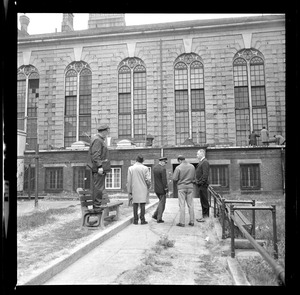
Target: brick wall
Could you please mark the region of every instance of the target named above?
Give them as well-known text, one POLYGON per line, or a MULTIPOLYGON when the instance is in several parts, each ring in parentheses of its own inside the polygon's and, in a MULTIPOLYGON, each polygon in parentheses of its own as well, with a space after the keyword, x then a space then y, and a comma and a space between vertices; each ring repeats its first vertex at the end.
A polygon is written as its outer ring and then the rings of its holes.
MULTIPOLYGON (((229 173, 229 188, 228 192, 241 192, 240 183, 240 163, 258 163, 260 168, 261 189, 258 192, 282 192, 283 188, 281 164, 281 148, 274 147, 262 148, 212 148, 208 147, 206 151, 206 156, 211 165, 218 164, 228 163, 229 173)), ((122 178, 121 182, 122 186, 121 190, 112 190, 109 192, 121 192, 126 193, 126 184, 128 167, 134 163, 138 154, 143 155, 146 165, 152 167, 157 164, 160 157, 164 156, 168 158, 168 162, 166 167, 170 181, 172 174, 177 164, 177 158, 179 154, 184 155, 188 161, 195 164, 198 163, 196 155, 199 147, 175 147, 162 149, 156 148, 115 149, 110 149, 110 159, 116 163, 123 163, 116 166, 121 167, 122 178)), ((63 190, 69 192, 73 191, 73 166, 82 165, 86 164, 87 151, 41 151, 39 161, 39 192, 45 192, 45 168, 57 166, 63 167, 63 190)), ((173 191, 173 185, 171 180, 170 185, 170 191, 173 191)), ((25 159, 25 165, 28 165, 30 159, 25 159)), ((32 154, 27 151, 26 155, 32 154)), ((32 165, 35 160, 31 160, 32 165)))

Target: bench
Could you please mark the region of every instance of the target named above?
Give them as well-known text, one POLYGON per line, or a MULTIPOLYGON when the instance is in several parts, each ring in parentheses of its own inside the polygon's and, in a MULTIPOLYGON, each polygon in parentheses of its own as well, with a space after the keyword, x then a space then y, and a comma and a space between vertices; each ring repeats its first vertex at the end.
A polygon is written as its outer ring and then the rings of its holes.
POLYGON ((79 196, 81 206, 82 216, 82 226, 91 227, 99 227, 104 228, 104 221, 113 220, 119 220, 119 206, 123 204, 123 202, 114 202, 110 203, 109 198, 103 199, 102 204, 99 208, 93 209, 93 201, 92 192, 89 190, 83 190, 82 188, 78 188, 76 191, 79 196), (116 214, 110 214, 113 210, 116 214), (95 220, 91 221, 91 216, 93 220, 95 217, 95 220))

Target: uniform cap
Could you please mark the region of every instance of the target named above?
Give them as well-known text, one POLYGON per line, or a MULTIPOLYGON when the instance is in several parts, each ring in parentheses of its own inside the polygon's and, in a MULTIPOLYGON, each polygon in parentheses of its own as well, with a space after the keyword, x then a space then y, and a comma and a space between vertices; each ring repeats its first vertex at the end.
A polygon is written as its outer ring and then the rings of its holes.
POLYGON ((102 131, 110 129, 108 125, 100 125, 97 129, 98 131, 102 131))
POLYGON ((163 157, 159 158, 159 161, 162 161, 167 162, 167 157, 163 157))

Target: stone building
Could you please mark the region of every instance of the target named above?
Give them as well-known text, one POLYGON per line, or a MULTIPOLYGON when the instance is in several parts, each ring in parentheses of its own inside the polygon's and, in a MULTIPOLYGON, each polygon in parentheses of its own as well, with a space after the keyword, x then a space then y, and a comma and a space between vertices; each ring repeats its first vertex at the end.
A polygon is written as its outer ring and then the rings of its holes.
MULTIPOLYGON (((112 192, 126 192, 127 169, 134 161, 139 152, 144 155, 146 165, 151 169, 162 155, 169 158, 167 169, 171 176, 177 164, 177 154, 184 154, 191 163, 197 164, 196 153, 200 147, 205 148, 211 165, 211 183, 218 186, 222 191, 235 192, 253 191, 266 192, 281 192, 284 188, 284 147, 271 142, 264 147, 258 137, 258 147, 249 146, 249 135, 254 130, 258 135, 263 126, 267 127, 271 139, 276 133, 285 136, 285 19, 284 15, 188 21, 148 25, 126 26, 124 14, 90 14, 87 30, 75 31, 73 27, 73 14, 63 14, 62 31, 48 34, 29 35, 27 31, 30 19, 20 16, 21 28, 18 35, 18 67, 17 71, 18 119, 18 129, 26 133, 25 169, 24 190, 28 189, 29 182, 26 178, 29 163, 32 176, 35 168, 31 155, 39 144, 39 192, 55 192, 72 191, 81 186, 90 187, 90 172, 85 166, 89 139, 99 124, 108 124, 110 128, 109 142, 113 168, 107 179, 106 188, 112 192)), ((174 186, 170 180, 170 191, 174 186)))

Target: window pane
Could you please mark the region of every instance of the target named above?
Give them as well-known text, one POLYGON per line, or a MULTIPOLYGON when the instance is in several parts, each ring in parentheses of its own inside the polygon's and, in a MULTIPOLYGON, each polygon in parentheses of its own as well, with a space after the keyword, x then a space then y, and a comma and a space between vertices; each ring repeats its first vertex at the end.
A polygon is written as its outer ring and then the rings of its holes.
POLYGON ((130 114, 128 115, 119 115, 119 128, 118 126, 119 132, 119 137, 122 138, 131 138, 131 116, 130 114))
POLYGON ((137 114, 139 115, 134 115, 134 137, 137 139, 144 139, 146 134, 146 114, 137 114))
POLYGON ((119 72, 119 83, 118 81, 119 89, 119 93, 130 93, 131 91, 131 74, 132 73, 128 72, 123 73, 119 72))
POLYGON ((88 136, 91 132, 91 116, 89 115, 87 116, 80 116, 79 119, 79 140, 87 142, 90 142, 90 140, 88 136))
POLYGON ((178 113, 178 111, 175 115, 175 121, 176 139, 176 144, 182 144, 189 136, 189 127, 188 120, 189 120, 188 116, 188 112, 182 112, 178 113))
POLYGON ((213 185, 218 185, 222 187, 228 187, 228 166, 226 165, 211 165, 210 168, 210 183, 213 185))
POLYGON ((241 189, 259 189, 260 187, 260 178, 259 165, 257 164, 251 164, 247 165, 242 165, 240 166, 241 172, 241 189))
POLYGON ((235 112, 236 116, 236 133, 237 145, 248 145, 248 138, 249 134, 250 126, 249 109, 239 110, 237 108, 235 112))
POLYGON ((185 64, 181 63, 178 63, 175 67, 175 90, 180 90, 189 88, 188 87, 188 80, 187 82, 188 74, 187 69, 185 64), (179 64, 183 67, 182 68, 178 68, 178 66, 179 64))
POLYGON ((234 79, 234 85, 235 87, 242 86, 246 86, 248 85, 247 76, 247 66, 245 65, 234 65, 233 69, 234 79))
POLYGON ((192 110, 204 110, 205 108, 204 91, 203 89, 199 90, 191 90, 191 98, 192 110))
POLYGON ((235 104, 235 108, 238 109, 242 109, 249 108, 248 90, 248 87, 235 87, 234 90, 235 104))
POLYGON ((205 116, 205 112, 203 111, 193 111, 192 114, 192 131, 193 129, 192 135, 192 139, 194 143, 205 144, 206 142, 206 131, 205 116))
POLYGON ((49 190, 62 190, 63 188, 63 168, 59 167, 60 168, 46 168, 46 189, 49 190))
POLYGON ((108 189, 121 189, 121 168, 113 168, 112 167, 111 172, 107 173, 105 180, 105 187, 108 189))
POLYGON ((178 91, 179 90, 175 91, 175 110, 176 112, 183 111, 188 111, 188 91, 186 90, 182 90, 178 91))
POLYGON ((191 89, 203 89, 204 87, 204 80, 203 69, 202 64, 198 62, 194 62, 191 66, 191 70, 190 68, 191 74, 191 89), (199 64, 199 67, 193 67, 193 65, 197 65, 195 64, 199 64))
POLYGON ((23 130, 25 130, 24 122, 25 112, 25 98, 26 84, 26 80, 21 80, 17 82, 17 107, 18 129, 23 130))
POLYGON ((131 95, 129 94, 119 94, 119 102, 118 100, 119 108, 119 114, 130 114, 131 112, 131 95))
POLYGON ((77 92, 77 73, 76 76, 67 76, 66 79, 65 92, 65 96, 75 96, 76 98, 77 92))
POLYGON ((64 128, 65 136, 64 134, 65 140, 65 147, 72 146, 70 145, 76 141, 76 117, 66 117, 65 120, 65 124, 64 128))
POLYGON ((264 85, 263 87, 251 87, 252 107, 262 106, 266 106, 265 89, 264 85))

